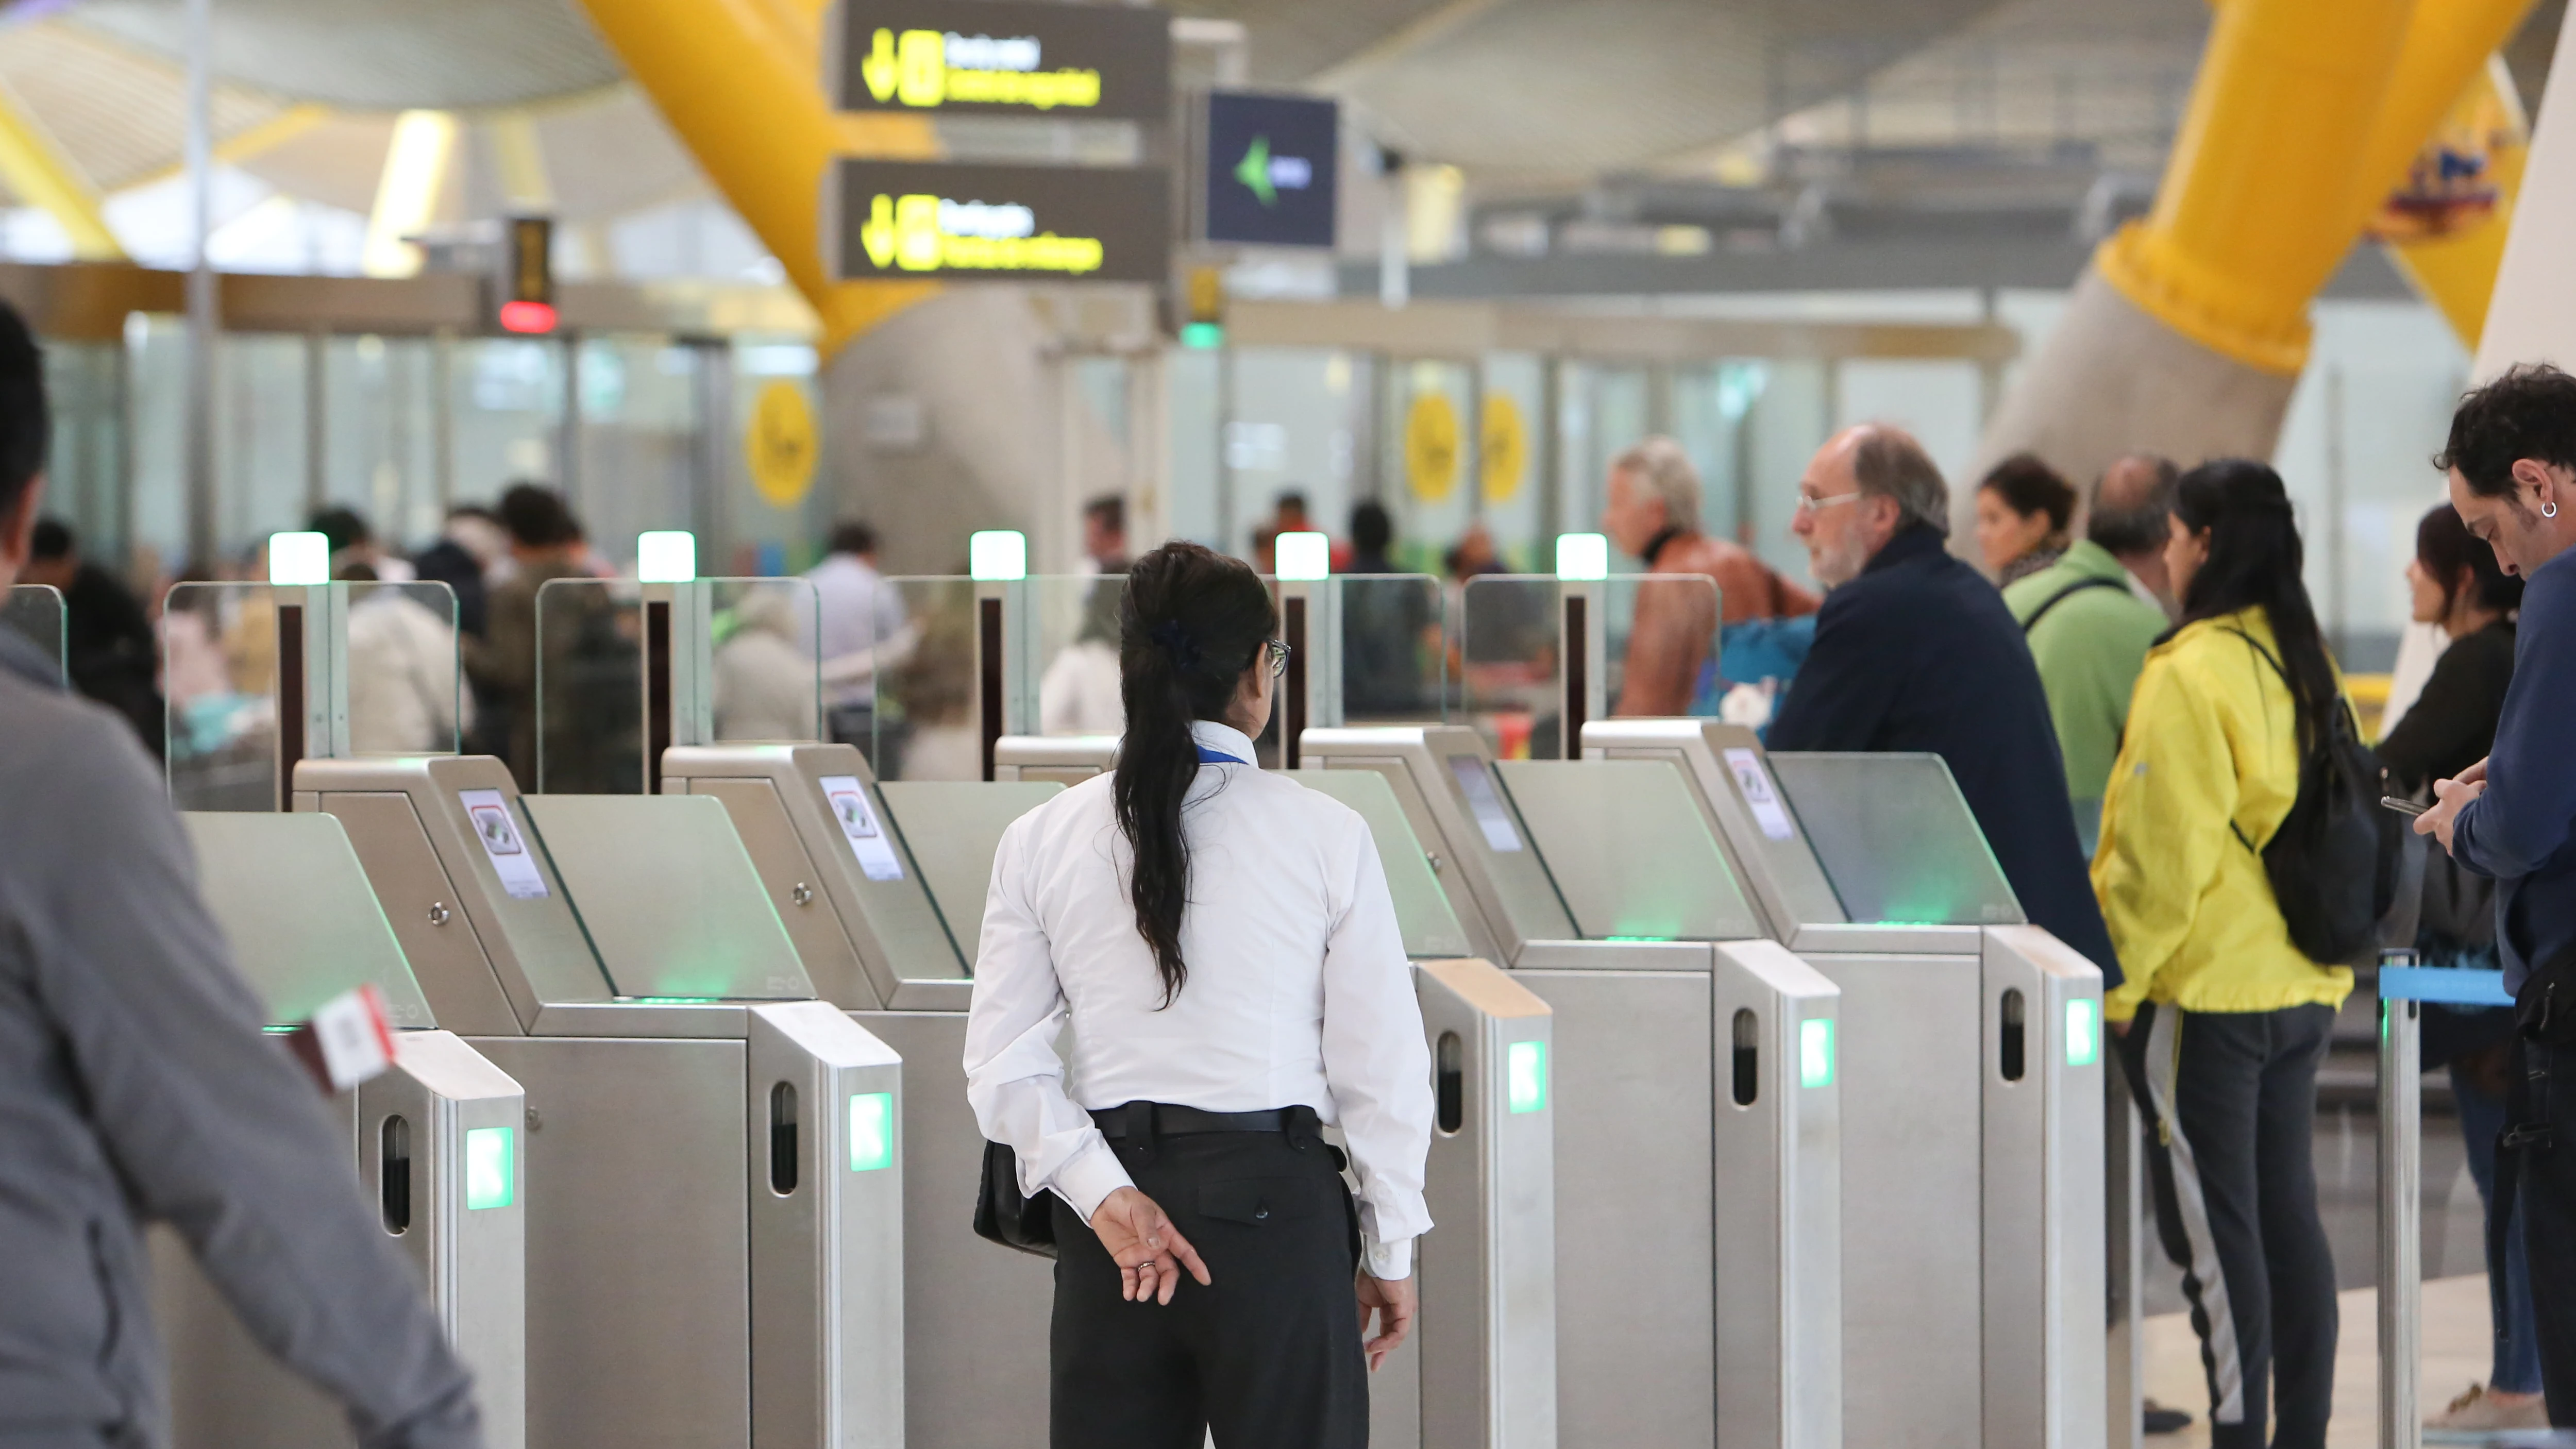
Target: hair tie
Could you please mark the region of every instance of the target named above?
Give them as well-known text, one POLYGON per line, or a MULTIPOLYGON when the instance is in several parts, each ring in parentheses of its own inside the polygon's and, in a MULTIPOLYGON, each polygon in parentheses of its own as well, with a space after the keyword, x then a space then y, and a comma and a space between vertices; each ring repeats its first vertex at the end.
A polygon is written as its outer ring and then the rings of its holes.
POLYGON ((1179 622, 1168 620, 1153 627, 1148 635, 1166 654, 1176 669, 1186 672, 1197 671, 1202 661, 1202 654, 1195 640, 1179 622))

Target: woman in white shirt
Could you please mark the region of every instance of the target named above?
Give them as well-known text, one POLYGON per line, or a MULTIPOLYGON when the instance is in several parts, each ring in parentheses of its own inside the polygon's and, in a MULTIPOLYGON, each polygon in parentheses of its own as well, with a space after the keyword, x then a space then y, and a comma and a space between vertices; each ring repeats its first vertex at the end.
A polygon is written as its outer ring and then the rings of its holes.
POLYGON ((1433 1108, 1423 1028, 1383 871, 1364 821, 1338 802, 1250 764, 1285 656, 1269 591, 1243 562, 1180 542, 1149 553, 1130 573, 1119 622, 1126 733, 1116 771, 1071 788, 1014 823, 996 852, 964 1052, 970 1098, 985 1136, 1015 1150, 1024 1192, 1053 1191, 1058 1260, 1052 1335, 1053 1449, 1194 1449, 1210 1431, 1219 1449, 1359 1449, 1367 1440, 1367 1373, 1403 1340, 1413 1319, 1412 1240, 1430 1226, 1421 1193, 1433 1108), (1339 1125, 1359 1188, 1354 1202, 1321 1127, 1339 1125))

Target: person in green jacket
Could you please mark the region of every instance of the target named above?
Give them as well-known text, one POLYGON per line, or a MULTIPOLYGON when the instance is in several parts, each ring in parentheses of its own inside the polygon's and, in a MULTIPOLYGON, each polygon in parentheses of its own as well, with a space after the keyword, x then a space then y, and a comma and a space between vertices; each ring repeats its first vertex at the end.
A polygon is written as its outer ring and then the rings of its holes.
POLYGON ((2165 588, 2162 557, 2177 475, 2175 465, 2161 457, 2141 456, 2118 459, 2096 482, 2088 511, 2087 535, 2054 564, 2007 585, 2003 598, 2025 633, 2049 702, 2081 843, 2089 859, 2098 838, 2102 801, 2129 709, 2131 693, 2150 645, 2169 627, 2165 588))

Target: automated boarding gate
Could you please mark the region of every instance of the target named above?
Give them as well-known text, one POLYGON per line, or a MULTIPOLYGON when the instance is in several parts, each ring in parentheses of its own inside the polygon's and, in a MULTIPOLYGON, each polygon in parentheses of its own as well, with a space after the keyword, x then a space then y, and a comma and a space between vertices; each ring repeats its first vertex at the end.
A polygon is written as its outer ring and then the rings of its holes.
MULTIPOLYGON (((524 1445, 525 1178, 517 1149, 525 1098, 516 1082, 435 1021, 338 822, 316 816, 190 813, 183 817, 199 860, 203 893, 241 968, 278 1029, 308 1020, 323 1003, 359 986, 376 986, 396 1029, 394 1065, 381 1075, 331 1099, 330 1109, 385 1232, 415 1269, 450 1340, 473 1373, 487 1441, 497 1449, 524 1445)), ((179 1449, 297 1449, 352 1445, 356 1441, 339 1406, 280 1366, 248 1336, 173 1232, 152 1234, 156 1318, 170 1354, 172 1437, 179 1449)))
POLYGON ((1560 1213, 1585 1229, 1559 1240, 1559 1431, 1562 1442, 1830 1446, 1844 1442, 1836 987, 1760 933, 1712 838, 1657 772, 1625 764, 1508 762, 1499 774, 1473 730, 1436 726, 1307 730, 1303 757, 1328 771, 1370 774, 1387 784, 1465 930, 1551 1006, 1561 1059, 1551 1091, 1564 1125, 1555 1152, 1560 1213))
POLYGON ((621 796, 520 796, 506 768, 486 756, 305 759, 294 771, 295 805, 341 820, 439 1018, 527 1087, 526 1172, 541 1188, 528 1207, 528 1440, 541 1449, 620 1443, 819 1449, 904 1442, 901 1058, 831 1005, 818 1001, 722 807, 713 801, 621 796))
MULTIPOLYGON (((1033 753, 1026 768, 1060 771, 1052 780, 1011 782, 877 781, 852 746, 812 744, 675 746, 664 753, 663 788, 723 800, 825 994, 902 1050, 910 1063, 908 1251, 916 1274, 950 1290, 914 1296, 909 1306, 914 1445, 1034 1442, 1045 1433, 1044 1374, 993 1375, 993 1364, 1044 1365, 1052 1286, 1046 1266, 973 1237, 967 1212, 983 1149, 962 1081, 964 1019, 993 854, 1007 825, 1063 787, 1054 779, 1088 777, 1092 755, 1033 753)), ((1382 846, 1440 1075, 1443 1118, 1431 1151, 1427 1195, 1438 1230, 1424 1240, 1419 1269, 1425 1308, 1418 1336, 1371 1383, 1376 1443, 1509 1449, 1556 1442, 1549 1010, 1489 964, 1462 958, 1466 938, 1415 845, 1387 792, 1367 781, 1310 780, 1369 817, 1382 846)))
POLYGON ((1750 731, 1703 719, 1593 721, 1583 735, 1587 750, 1610 759, 1669 760, 1749 885, 1768 933, 1846 987, 1850 1107, 1843 1178, 1850 1201, 1909 1203, 1895 1225, 1846 1219, 1846 1295, 1852 1361, 1875 1371, 1850 1383, 1854 1443, 2088 1449, 2106 1443, 2104 1080, 2099 970, 2044 931, 2028 925, 1937 756, 1766 755, 1750 731), (1921 1333, 1924 1305, 1983 1301, 1982 1338, 1921 1333), (1956 1222, 1982 1220, 1982 1242, 1965 1245, 1945 1235, 1956 1222))

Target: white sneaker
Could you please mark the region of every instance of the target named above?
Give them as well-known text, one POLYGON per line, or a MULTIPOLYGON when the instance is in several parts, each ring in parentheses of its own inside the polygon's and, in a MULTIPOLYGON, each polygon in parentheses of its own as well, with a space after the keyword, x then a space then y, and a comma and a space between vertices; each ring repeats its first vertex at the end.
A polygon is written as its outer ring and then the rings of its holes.
POLYGON ((2473 1384, 2440 1414, 2427 1419, 2425 1429, 2436 1432, 2472 1434, 2528 1429, 2546 1429, 2549 1425, 2545 1401, 2541 1395, 2500 1397, 2482 1384, 2473 1384))

